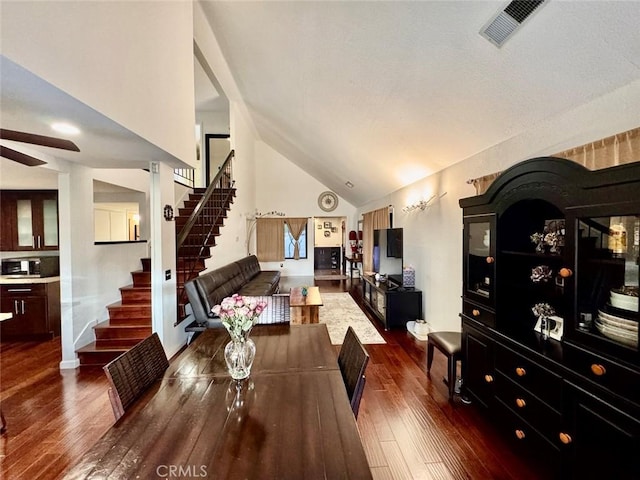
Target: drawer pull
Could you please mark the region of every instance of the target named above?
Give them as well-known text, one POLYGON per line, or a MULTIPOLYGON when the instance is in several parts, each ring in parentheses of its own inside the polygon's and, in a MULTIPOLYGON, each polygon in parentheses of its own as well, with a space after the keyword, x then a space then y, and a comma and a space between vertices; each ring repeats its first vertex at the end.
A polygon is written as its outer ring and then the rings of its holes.
POLYGON ((476 309, 473 309, 472 311, 472 315, 475 317, 477 317, 481 314, 480 310, 476 309))
POLYGON ((521 367, 517 367, 515 370, 516 374, 520 377, 522 377, 526 375, 526 371, 525 369, 521 367))
POLYGON ((525 438, 526 435, 525 434, 523 430, 517 429, 519 430, 515 430, 515 434, 517 438, 521 440, 525 438))
POLYGON ((526 406, 526 402, 525 400, 521 398, 517 398, 516 400, 516 404, 519 408, 523 408, 526 406))
POLYGON ((484 378, 486 383, 492 383, 494 380, 492 376, 492 375, 487 374, 484 378))
POLYGON ((603 365, 599 364, 592 364, 591 366, 591 370, 594 375, 598 376, 602 376, 606 374, 606 369, 603 365))
POLYGON ((565 267, 560 269, 559 273, 562 278, 568 278, 572 276, 573 274, 572 270, 568 268, 565 267))
POLYGON ((566 445, 570 444, 572 441, 572 439, 570 435, 566 433, 562 432, 559 433, 559 438, 561 442, 562 443, 566 445))
POLYGON ((487 264, 491 264, 494 263, 495 259, 495 258, 491 256, 487 256, 489 257, 486 257, 486 262, 487 264))

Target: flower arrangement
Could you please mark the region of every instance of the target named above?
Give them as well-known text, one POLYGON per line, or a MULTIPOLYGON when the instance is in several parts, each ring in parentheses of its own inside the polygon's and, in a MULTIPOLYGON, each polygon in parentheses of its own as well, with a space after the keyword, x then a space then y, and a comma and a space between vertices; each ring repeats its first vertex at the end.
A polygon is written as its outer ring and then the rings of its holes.
POLYGON ((211 312, 220 317, 223 324, 234 341, 244 341, 246 336, 257 321, 258 318, 268 304, 264 301, 260 301, 254 297, 243 297, 234 293, 231 297, 224 298, 220 304, 213 307, 211 312))
POLYGON ((548 282, 552 277, 553 273, 549 266, 543 265, 533 267, 532 272, 530 277, 533 283, 548 282))
POLYGON ((545 318, 553 315, 556 313, 553 307, 547 303, 536 303, 532 308, 533 314, 537 317, 541 317, 545 318))

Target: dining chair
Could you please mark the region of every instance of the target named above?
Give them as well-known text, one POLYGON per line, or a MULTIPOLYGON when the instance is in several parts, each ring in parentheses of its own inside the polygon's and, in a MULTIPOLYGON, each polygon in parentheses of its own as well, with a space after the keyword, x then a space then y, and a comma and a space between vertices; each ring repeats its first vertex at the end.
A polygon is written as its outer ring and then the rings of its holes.
POLYGON ((133 403, 155 382, 162 377, 169 365, 166 354, 157 333, 154 333, 113 360, 103 367, 110 385, 109 396, 115 417, 117 421, 133 403))
POLYGON ((361 399, 366 381, 365 372, 369 359, 369 355, 360 341, 351 325, 347 330, 344 340, 339 352, 338 361, 339 367, 341 371, 354 416, 357 418, 361 399))

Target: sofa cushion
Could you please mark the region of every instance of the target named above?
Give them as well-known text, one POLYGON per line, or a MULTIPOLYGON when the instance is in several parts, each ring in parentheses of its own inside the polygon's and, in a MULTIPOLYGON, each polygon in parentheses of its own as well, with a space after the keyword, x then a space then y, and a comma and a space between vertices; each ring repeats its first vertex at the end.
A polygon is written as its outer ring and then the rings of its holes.
POLYGON ((244 278, 244 284, 250 281, 257 275, 261 272, 261 269, 257 257, 254 255, 250 255, 239 260, 235 262, 238 266, 244 278))

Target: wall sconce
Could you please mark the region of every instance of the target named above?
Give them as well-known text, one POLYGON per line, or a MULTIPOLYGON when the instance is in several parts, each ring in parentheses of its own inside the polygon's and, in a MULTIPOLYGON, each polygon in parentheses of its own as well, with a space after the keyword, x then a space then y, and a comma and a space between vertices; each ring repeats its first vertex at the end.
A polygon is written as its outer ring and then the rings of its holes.
POLYGON ((429 208, 438 200, 444 196, 447 192, 442 193, 444 194, 438 195, 433 195, 427 200, 421 200, 412 204, 408 205, 403 208, 403 212, 407 213, 417 209, 423 211, 429 208))

